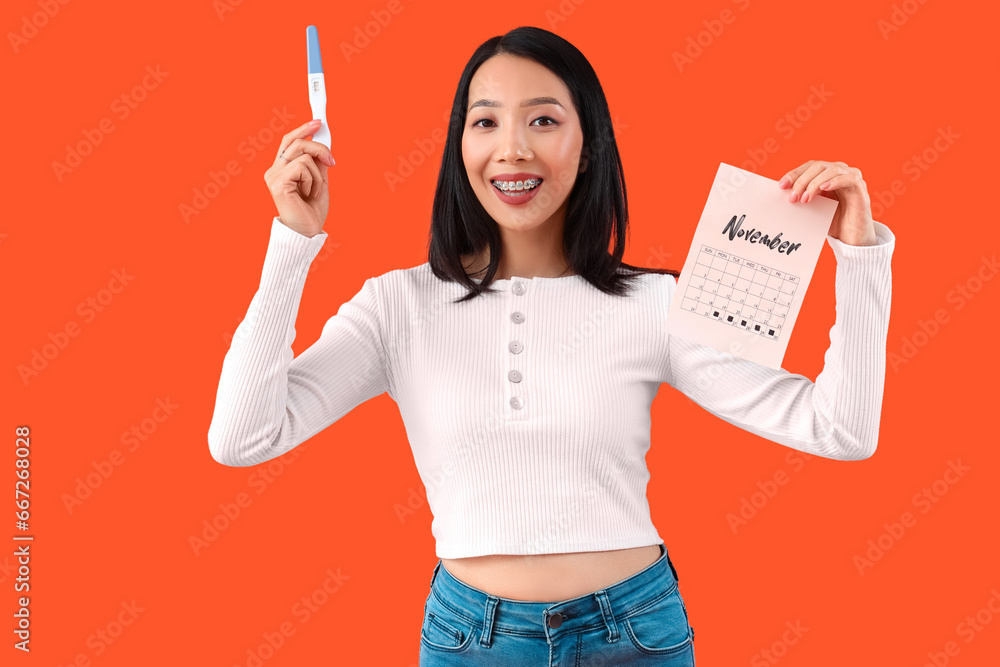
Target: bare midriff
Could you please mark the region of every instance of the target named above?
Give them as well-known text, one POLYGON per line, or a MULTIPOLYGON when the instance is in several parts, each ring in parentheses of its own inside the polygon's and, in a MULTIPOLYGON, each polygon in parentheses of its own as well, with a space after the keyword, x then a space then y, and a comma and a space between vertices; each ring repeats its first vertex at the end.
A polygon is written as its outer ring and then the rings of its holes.
POLYGON ((606 588, 641 571, 656 561, 661 555, 660 546, 656 544, 641 547, 608 551, 527 555, 502 554, 452 559, 441 559, 442 565, 453 576, 468 585, 499 597, 523 601, 556 602, 574 598, 606 588))

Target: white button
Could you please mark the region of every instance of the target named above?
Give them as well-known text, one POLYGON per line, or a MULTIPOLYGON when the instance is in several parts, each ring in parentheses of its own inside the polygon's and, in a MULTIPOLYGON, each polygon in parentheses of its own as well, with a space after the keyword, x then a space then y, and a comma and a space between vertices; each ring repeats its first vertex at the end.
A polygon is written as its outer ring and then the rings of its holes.
POLYGON ((525 293, 526 289, 522 282, 514 282, 512 285, 512 292, 517 295, 522 295, 525 293))
POLYGON ((521 381, 522 377, 521 373, 516 370, 512 370, 508 372, 508 377, 511 382, 518 383, 521 381))
POLYGON ((523 350, 523 345, 519 342, 515 340, 510 342, 508 346, 509 351, 514 354, 518 354, 523 350))
POLYGON ((519 324, 524 322, 525 316, 520 312, 515 312, 511 314, 511 319, 514 323, 519 324))
POLYGON ((523 400, 519 397, 515 396, 510 399, 510 404, 512 408, 517 409, 521 409, 523 405, 523 400))

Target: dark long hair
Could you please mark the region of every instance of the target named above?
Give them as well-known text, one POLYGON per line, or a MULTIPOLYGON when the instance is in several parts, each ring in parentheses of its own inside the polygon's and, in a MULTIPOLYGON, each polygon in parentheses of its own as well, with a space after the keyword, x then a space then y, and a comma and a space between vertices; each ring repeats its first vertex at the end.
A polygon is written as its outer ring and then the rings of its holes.
POLYGON ((494 290, 489 287, 499 267, 502 243, 497 224, 479 201, 468 179, 461 148, 471 80, 479 67, 494 55, 507 54, 528 58, 547 68, 562 80, 569 90, 582 126, 583 140, 581 159, 587 159, 587 169, 578 175, 568 198, 563 235, 563 249, 568 263, 575 272, 601 291, 618 296, 625 296, 636 277, 645 273, 664 273, 679 276, 679 271, 632 266, 622 261, 628 230, 627 199, 623 167, 614 134, 608 104, 596 73, 584 55, 568 41, 552 32, 536 27, 522 26, 488 40, 477 48, 462 73, 454 99, 433 205, 428 258, 433 273, 440 279, 463 284, 469 292, 454 302, 459 303, 494 290), (461 254, 480 253, 487 245, 489 249, 489 264, 480 284, 471 279, 462 264, 461 254), (614 237, 613 253, 607 252, 614 237))

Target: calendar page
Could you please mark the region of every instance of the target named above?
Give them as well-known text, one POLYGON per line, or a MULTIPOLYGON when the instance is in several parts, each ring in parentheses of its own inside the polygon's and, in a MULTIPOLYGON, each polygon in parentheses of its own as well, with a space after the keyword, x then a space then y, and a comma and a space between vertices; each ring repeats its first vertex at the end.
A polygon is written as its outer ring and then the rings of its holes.
POLYGON ((721 162, 680 276, 666 322, 666 332, 769 367, 779 369, 797 316, 839 201, 821 196, 806 203, 788 201, 790 189, 780 189, 776 181, 721 162))

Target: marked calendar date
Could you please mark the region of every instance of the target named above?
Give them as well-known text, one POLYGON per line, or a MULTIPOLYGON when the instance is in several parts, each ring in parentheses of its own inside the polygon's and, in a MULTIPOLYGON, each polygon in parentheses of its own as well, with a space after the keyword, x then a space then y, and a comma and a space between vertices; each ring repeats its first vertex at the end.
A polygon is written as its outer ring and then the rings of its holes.
POLYGON ((800 282, 798 277, 703 244, 700 251, 688 285, 683 296, 681 308, 699 314, 724 324, 739 327, 745 330, 777 341, 796 290, 800 282))

